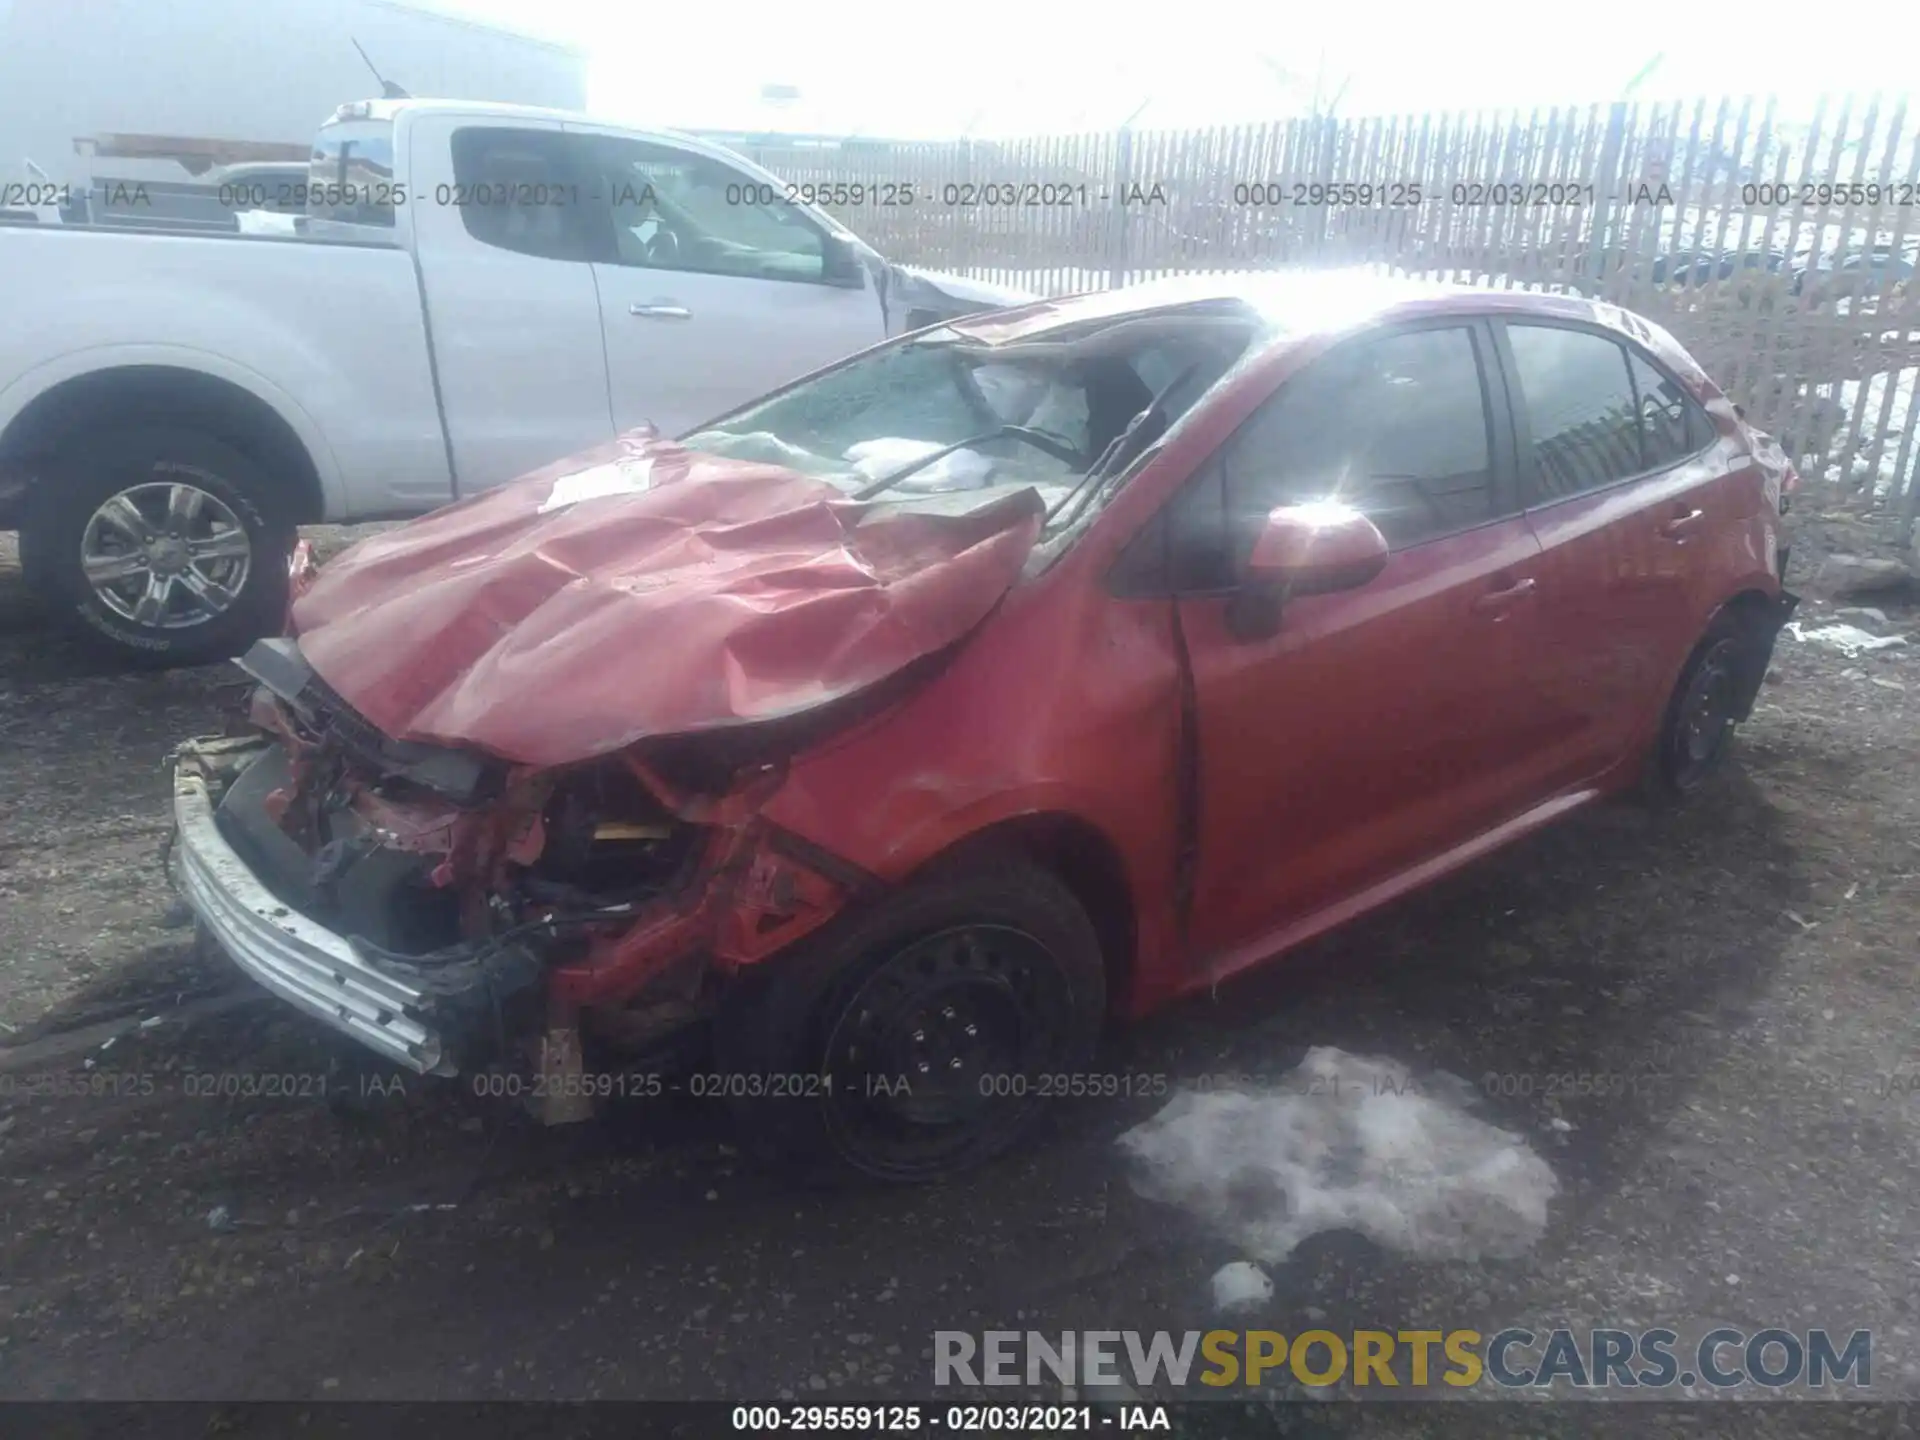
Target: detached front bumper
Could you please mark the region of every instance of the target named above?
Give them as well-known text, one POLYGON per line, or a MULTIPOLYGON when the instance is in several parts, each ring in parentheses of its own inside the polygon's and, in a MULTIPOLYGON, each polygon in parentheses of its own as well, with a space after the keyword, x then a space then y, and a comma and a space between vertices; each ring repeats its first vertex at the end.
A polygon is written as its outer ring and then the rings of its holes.
POLYGON ((231 959, 260 984, 294 1006, 416 1074, 457 1074, 448 1046, 428 1022, 431 1000, 428 989, 399 979, 363 959, 350 939, 306 918, 280 901, 225 839, 215 819, 214 779, 243 767, 261 747, 252 739, 190 742, 175 753, 174 810, 178 837, 169 858, 174 882, 184 900, 231 959))

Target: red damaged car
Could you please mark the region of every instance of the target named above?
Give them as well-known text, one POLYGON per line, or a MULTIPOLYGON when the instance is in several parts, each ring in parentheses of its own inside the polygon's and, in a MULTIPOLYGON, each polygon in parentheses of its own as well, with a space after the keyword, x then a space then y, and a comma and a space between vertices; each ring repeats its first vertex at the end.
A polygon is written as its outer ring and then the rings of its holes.
POLYGON ((1138 287, 975 317, 874 347, 672 442, 641 433, 360 543, 308 578, 288 634, 248 653, 255 735, 186 744, 177 753, 175 879, 208 933, 261 984, 400 1065, 442 1076, 510 1066, 556 1121, 638 1092, 669 1052, 778 1141, 889 1179, 932 1178, 980 1160, 1017 1138, 1049 1077, 1084 1075, 1102 1027, 1223 979, 1605 795, 1640 784, 1679 795, 1712 771, 1751 705, 1793 598, 1783 590, 1786 461, 1665 332, 1628 312, 1572 298, 1438 289, 1330 274, 1138 287))

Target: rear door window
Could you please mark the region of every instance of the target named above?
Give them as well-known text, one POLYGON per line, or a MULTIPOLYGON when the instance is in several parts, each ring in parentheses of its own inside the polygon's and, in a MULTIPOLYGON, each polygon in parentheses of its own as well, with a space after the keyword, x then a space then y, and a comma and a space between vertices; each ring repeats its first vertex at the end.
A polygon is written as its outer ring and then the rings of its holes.
POLYGON ((1515 365, 1517 385, 1531 435, 1531 471, 1536 498, 1548 503, 1611 485, 1645 471, 1636 398, 1626 352, 1620 344, 1591 332, 1563 327, 1507 322, 1507 333, 1515 365))

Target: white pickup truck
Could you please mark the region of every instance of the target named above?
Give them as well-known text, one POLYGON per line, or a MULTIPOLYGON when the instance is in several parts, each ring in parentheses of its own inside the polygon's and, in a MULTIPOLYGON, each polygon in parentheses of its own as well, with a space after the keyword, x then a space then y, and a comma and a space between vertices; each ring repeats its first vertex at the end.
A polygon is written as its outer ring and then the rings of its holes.
MULTIPOLYGON (((565 112, 448 101, 373 101, 344 106, 317 135, 300 218, 267 217, 298 233, 210 235, 49 223, 47 213, 0 223, 0 528, 19 528, 26 578, 58 611, 129 654, 178 665, 225 656, 279 624, 286 604, 286 554, 296 525, 410 516, 477 492, 647 422, 671 436, 890 334, 1028 298, 1015 292, 893 265, 773 176, 729 151, 687 136, 612 126, 565 112)), ((247 193, 237 205, 286 203, 247 193)))

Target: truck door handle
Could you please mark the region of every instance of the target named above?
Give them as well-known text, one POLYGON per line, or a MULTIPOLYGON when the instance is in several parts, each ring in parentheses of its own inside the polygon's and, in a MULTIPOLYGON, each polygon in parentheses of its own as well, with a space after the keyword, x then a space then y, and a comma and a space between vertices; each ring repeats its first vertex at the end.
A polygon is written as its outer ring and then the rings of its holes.
POLYGON ((1700 509, 1695 508, 1677 514, 1660 526, 1659 533, 1662 538, 1675 539, 1682 539, 1703 521, 1705 512, 1700 509))
POLYGON ((1475 598, 1470 605, 1475 613, 1495 613, 1503 611, 1534 592, 1537 583, 1531 578, 1522 578, 1504 587, 1491 591, 1475 598))
POLYGON ((629 308, 630 317, 682 320, 691 319, 691 311, 686 307, 670 304, 643 305, 639 304, 631 304, 629 308))

